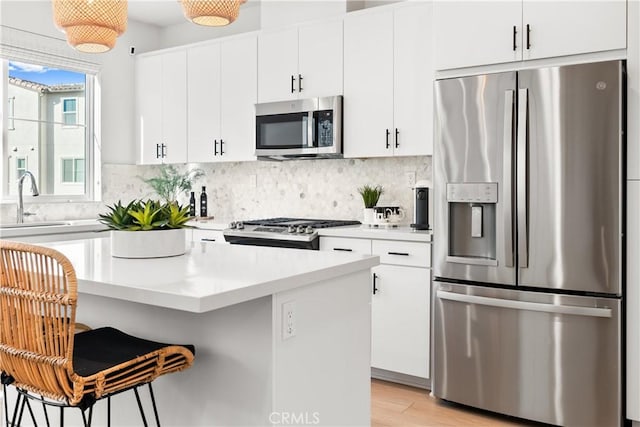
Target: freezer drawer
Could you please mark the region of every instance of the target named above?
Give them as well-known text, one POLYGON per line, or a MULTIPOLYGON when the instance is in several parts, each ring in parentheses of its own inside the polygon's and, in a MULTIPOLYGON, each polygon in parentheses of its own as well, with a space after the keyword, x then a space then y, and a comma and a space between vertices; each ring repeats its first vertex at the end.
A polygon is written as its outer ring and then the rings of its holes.
POLYGON ((439 398, 531 420, 560 425, 581 426, 619 426, 621 421, 620 300, 529 292, 435 282, 434 289, 433 368, 433 394, 439 398))

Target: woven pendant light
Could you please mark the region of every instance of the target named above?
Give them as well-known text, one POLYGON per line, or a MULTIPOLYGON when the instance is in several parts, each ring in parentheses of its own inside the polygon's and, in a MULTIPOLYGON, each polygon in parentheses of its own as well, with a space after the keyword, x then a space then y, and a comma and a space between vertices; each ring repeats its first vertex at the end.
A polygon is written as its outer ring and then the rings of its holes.
POLYGON ((235 21, 239 14, 239 6, 247 0, 180 0, 186 18, 196 24, 206 26, 222 26, 227 25, 235 21))
POLYGON ((52 0, 55 25, 66 33, 68 43, 79 51, 89 53, 100 53, 108 51, 115 46, 116 38, 126 30, 127 24, 127 0, 52 0))

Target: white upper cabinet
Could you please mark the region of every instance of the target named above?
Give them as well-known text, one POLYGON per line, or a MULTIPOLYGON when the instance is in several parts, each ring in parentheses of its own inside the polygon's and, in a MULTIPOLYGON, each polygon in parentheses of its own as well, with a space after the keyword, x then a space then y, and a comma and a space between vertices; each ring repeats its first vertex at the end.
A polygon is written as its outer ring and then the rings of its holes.
POLYGON ((186 51, 172 51, 156 55, 138 57, 136 63, 136 101, 137 105, 136 126, 139 152, 138 159, 139 164, 184 163, 187 159, 186 153, 187 121, 187 99, 186 84, 187 74, 186 51))
POLYGON ((626 48, 626 0, 605 0, 597 1, 587 0, 558 2, 533 0, 479 1, 435 0, 434 5, 435 65, 438 70, 503 63, 626 48))
POLYGON ((588 1, 538 1, 523 0, 523 15, 524 59, 534 59, 602 51, 626 48, 626 1, 622 0, 588 1), (528 47, 527 43, 527 25, 529 26, 528 47))
POLYGON ((281 30, 268 30, 261 33, 258 38, 258 103, 324 96, 342 95, 343 43, 342 22, 338 20, 329 20, 317 23, 307 24, 281 30))
POLYGON ((344 157, 374 157, 400 155, 427 155, 432 153, 432 93, 433 71, 431 60, 431 3, 422 2, 404 4, 399 7, 368 11, 346 16, 344 23, 344 157))
POLYGON ((188 162, 211 162, 253 160, 255 118, 254 107, 257 95, 257 42, 254 35, 223 40, 222 42, 193 47, 188 50, 188 105, 189 117, 188 162))

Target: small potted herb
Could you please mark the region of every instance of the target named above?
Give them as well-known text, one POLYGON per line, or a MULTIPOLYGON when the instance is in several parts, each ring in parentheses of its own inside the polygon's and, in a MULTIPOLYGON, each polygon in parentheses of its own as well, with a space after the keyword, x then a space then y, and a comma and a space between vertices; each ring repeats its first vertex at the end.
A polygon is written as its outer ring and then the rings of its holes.
POLYGON ((185 233, 186 222, 190 219, 189 212, 189 207, 183 207, 173 202, 163 202, 152 200, 143 201, 135 200, 125 206, 119 201, 113 205, 108 207, 109 212, 99 215, 99 221, 111 230, 111 248, 112 256, 124 258, 152 258, 182 255, 186 252, 185 233))
POLYGON ((195 181, 204 176, 204 171, 200 169, 192 169, 181 173, 174 165, 163 165, 158 176, 146 179, 140 178, 153 189, 158 196, 165 202, 176 202, 180 193, 188 194, 191 190, 195 181))
POLYGON ((383 194, 383 187, 379 185, 375 186, 364 185, 363 187, 358 188, 358 192, 362 197, 365 208, 364 209, 364 224, 373 224, 375 215, 373 209, 377 204, 381 195, 383 194))

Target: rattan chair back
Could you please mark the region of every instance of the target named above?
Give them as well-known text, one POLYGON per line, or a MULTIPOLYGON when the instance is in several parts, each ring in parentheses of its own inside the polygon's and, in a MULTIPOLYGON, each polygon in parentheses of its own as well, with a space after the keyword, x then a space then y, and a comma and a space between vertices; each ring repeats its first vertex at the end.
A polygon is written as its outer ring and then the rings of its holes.
POLYGON ((16 386, 56 400, 80 402, 83 392, 77 389, 74 396, 73 369, 72 363, 77 295, 77 280, 73 266, 65 256, 54 250, 24 243, 0 241, 0 370, 14 378, 16 386))

